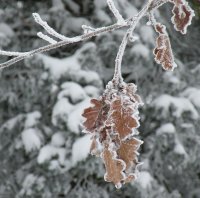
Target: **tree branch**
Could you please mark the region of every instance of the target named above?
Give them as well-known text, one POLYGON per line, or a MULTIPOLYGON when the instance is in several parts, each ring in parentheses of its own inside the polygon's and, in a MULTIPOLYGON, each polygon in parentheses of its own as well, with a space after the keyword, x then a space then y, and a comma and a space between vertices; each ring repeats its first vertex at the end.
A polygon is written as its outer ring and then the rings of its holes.
MULTIPOLYGON (((125 20, 125 23, 120 24, 118 23, 105 27, 94 29, 90 27, 84 26, 83 27, 83 28, 87 33, 71 38, 66 37, 58 33, 54 30, 44 21, 40 18, 40 16, 36 13, 33 14, 34 17, 36 22, 42 26, 49 34, 61 40, 61 41, 57 42, 51 38, 46 35, 41 35, 39 32, 39 36, 43 39, 51 43, 51 44, 42 47, 26 52, 13 52, 1 51, 0 49, 0 55, 13 56, 17 56, 6 62, 0 64, 0 69, 8 67, 12 65, 17 62, 21 61, 27 57, 32 56, 39 53, 49 51, 66 45, 83 41, 96 36, 103 33, 109 32, 125 27, 129 27, 128 33, 128 37, 131 38, 134 30, 137 24, 143 16, 148 15, 149 11, 153 10, 158 7, 164 3, 168 1, 169 0, 149 0, 148 2, 140 12, 136 15, 130 18, 125 20)), ((119 52, 117 58, 118 71, 121 67, 122 66, 118 67, 124 52, 124 47, 128 43, 123 40, 122 44, 119 50, 119 52)), ((116 17, 117 18, 121 18, 119 13, 119 15, 115 13, 116 17)), ((112 9, 112 10, 116 12, 115 7, 112 7, 112 9)), ((112 6, 114 6, 115 5, 111 3, 112 6)), ((126 36, 123 38, 127 38, 127 34, 126 36)), ((112 2, 110 1, 108 0, 108 2, 112 2)))

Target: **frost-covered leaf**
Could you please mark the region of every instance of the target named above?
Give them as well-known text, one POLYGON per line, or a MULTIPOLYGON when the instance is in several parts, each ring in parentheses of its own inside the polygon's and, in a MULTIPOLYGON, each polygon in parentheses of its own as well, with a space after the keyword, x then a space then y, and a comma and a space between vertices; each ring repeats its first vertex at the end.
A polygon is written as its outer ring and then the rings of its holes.
POLYGON ((100 127, 102 127, 104 124, 105 119, 106 121, 107 115, 107 106, 103 100, 92 99, 91 102, 93 105, 93 106, 86 109, 84 111, 82 115, 82 116, 86 118, 86 120, 83 124, 86 130, 87 131, 91 133, 93 132, 100 127))
POLYGON ((116 159, 116 153, 113 151, 109 150, 108 145, 104 150, 102 154, 102 157, 104 161, 106 169, 106 174, 104 176, 105 181, 112 182, 114 183, 117 188, 120 188, 121 186, 121 181, 125 179, 125 174, 123 172, 125 168, 125 164, 122 160, 116 159))
POLYGON ((171 0, 171 1, 174 5, 174 6, 172 11, 173 15, 171 19, 173 24, 174 24, 174 28, 178 31, 179 31, 183 34, 186 34, 187 30, 187 28, 191 23, 193 16, 195 15, 194 12, 185 0, 171 0))
POLYGON ((157 63, 162 65, 162 66, 165 70, 169 70, 173 71, 174 68, 177 67, 176 62, 175 64, 173 53, 171 48, 171 44, 169 38, 169 37, 166 31, 166 27, 163 25, 159 23, 157 23, 155 27, 157 32, 160 34, 156 40, 156 47, 154 50, 155 60, 157 63))
POLYGON ((133 128, 137 128, 139 125, 137 118, 136 118, 133 116, 134 112, 133 108, 129 105, 125 104, 125 102, 122 98, 118 97, 118 98, 111 102, 111 114, 110 114, 106 124, 112 126, 114 132, 115 130, 119 135, 120 139, 122 139, 131 134, 133 128))
POLYGON ((137 155, 137 151, 139 147, 142 143, 143 142, 135 138, 132 138, 134 139, 123 141, 122 140, 120 147, 117 151, 117 153, 120 159, 122 159, 126 164, 126 171, 130 171, 128 170, 133 167, 135 168, 138 163, 137 155))

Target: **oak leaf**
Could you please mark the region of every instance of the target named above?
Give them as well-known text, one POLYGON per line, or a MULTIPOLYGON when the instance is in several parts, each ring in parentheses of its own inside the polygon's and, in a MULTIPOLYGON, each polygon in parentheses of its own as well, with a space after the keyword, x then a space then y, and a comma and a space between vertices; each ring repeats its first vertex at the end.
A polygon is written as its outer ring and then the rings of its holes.
POLYGON ((102 154, 102 157, 104 161, 106 169, 106 172, 104 176, 105 181, 109 182, 113 182, 117 188, 120 188, 121 186, 121 181, 125 179, 126 179, 126 177, 124 173, 125 165, 123 161, 118 159, 116 159, 116 153, 113 151, 109 150, 108 146, 106 146, 102 154))
POLYGON ((172 11, 173 15, 171 19, 173 24, 174 24, 174 28, 178 31, 179 31, 183 34, 186 34, 187 30, 187 28, 191 23, 193 16, 195 15, 194 12, 185 0, 171 0, 171 1, 174 5, 174 6, 172 11))
POLYGON ((133 129, 139 127, 139 124, 137 118, 133 117, 134 111, 133 107, 132 107, 129 105, 125 104, 125 103, 121 97, 116 97, 118 98, 111 102, 110 112, 111 112, 106 123, 106 125, 109 125, 114 129, 112 130, 119 134, 119 138, 122 139, 126 137, 132 133, 133 129))
POLYGON ((135 168, 137 166, 138 162, 137 155, 137 151, 140 146, 142 143, 143 142, 135 138, 132 139, 124 141, 122 141, 120 147, 117 151, 117 154, 120 160, 121 158, 126 164, 126 170, 127 172, 130 171, 131 168, 135 168))
POLYGON ((163 68, 166 70, 170 70, 172 71, 177 66, 174 60, 173 52, 172 52, 170 40, 166 31, 166 30, 165 26, 158 23, 156 26, 156 30, 159 34, 158 38, 156 40, 156 47, 154 50, 155 60, 158 64, 162 64, 163 68))
POLYGON ((108 106, 106 104, 103 100, 92 99, 91 102, 92 105, 93 103, 93 106, 86 109, 84 111, 82 115, 82 116, 86 118, 85 122, 83 123, 83 127, 84 125, 86 131, 92 133, 99 129, 100 128, 104 126, 104 123, 107 117, 108 106))

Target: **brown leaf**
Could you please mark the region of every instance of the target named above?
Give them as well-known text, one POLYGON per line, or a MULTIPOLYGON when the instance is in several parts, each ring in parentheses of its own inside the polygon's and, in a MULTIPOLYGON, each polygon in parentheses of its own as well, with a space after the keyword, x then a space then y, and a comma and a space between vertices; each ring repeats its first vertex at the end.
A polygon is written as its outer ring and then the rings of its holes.
POLYGON ((191 23, 193 16, 195 15, 194 12, 185 0, 171 0, 172 3, 174 3, 174 6, 172 11, 173 15, 171 19, 173 24, 174 24, 174 28, 178 31, 179 31, 183 34, 186 34, 187 30, 187 28, 191 23))
POLYGON ((133 116, 134 112, 133 108, 129 105, 125 104, 125 100, 124 102, 121 97, 116 97, 118 98, 111 102, 111 107, 110 111, 111 113, 106 123, 106 124, 111 126, 115 132, 119 134, 120 139, 122 139, 131 134, 133 128, 137 128, 139 125, 137 118, 134 118, 133 116))
POLYGON ((143 142, 135 138, 132 139, 124 141, 121 142, 121 146, 120 147, 117 151, 117 152, 119 159, 122 159, 126 164, 126 171, 128 172, 131 168, 135 168, 138 163, 137 155, 137 151, 140 146, 142 143, 143 142))
POLYGON ((158 23, 156 26, 156 30, 159 34, 159 35, 156 41, 156 48, 154 50, 155 60, 158 64, 162 64, 163 68, 166 70, 172 70, 176 67, 177 67, 176 63, 174 62, 174 58, 171 47, 170 41, 167 33, 166 30, 165 26, 158 23))
POLYGON ((104 123, 107 117, 108 107, 103 100, 92 99, 91 102, 93 105, 93 106, 86 109, 84 111, 82 115, 82 116, 86 118, 86 120, 83 124, 84 128, 85 126, 86 131, 90 132, 90 133, 94 132, 100 128, 104 126, 104 123))
POLYGON ((113 182, 116 186, 120 188, 121 181, 125 179, 125 174, 123 172, 125 168, 125 165, 123 161, 118 159, 116 159, 115 152, 108 149, 108 146, 106 146, 102 154, 102 157, 104 161, 106 169, 106 172, 104 176, 105 181, 109 182, 113 182))

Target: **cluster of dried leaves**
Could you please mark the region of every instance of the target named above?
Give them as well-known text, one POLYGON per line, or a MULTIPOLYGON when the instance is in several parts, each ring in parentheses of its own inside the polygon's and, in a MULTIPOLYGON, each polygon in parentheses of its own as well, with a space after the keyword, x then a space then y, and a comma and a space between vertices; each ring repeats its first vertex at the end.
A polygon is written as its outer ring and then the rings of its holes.
MULTIPOLYGON (((86 120, 83 124, 85 132, 92 134, 91 154, 95 155, 102 158, 106 168, 106 172, 104 177, 106 181, 115 183, 116 188, 120 188, 124 184, 136 179, 138 170, 137 167, 139 164, 137 157, 137 152, 142 142, 141 140, 137 139, 139 123, 138 106, 142 104, 140 97, 136 93, 136 87, 133 83, 128 84, 114 80, 109 82, 102 96, 98 99, 92 99, 91 102, 92 106, 84 110, 83 116, 86 120)), ((171 47, 170 40, 166 30, 166 27, 155 20, 153 13, 149 12, 149 19, 155 30, 159 35, 156 41, 156 45, 154 52, 156 62, 162 65, 165 70, 172 70, 178 65, 176 65, 171 47)), ((176 30, 184 34, 186 33, 188 25, 190 25, 194 12, 185 0, 166 0, 165 4, 168 1, 174 4, 172 11, 173 14, 172 21, 176 30)))
POLYGON ((138 167, 137 150, 142 143, 143 142, 134 137, 139 134, 138 133, 137 129, 139 126, 138 106, 142 104, 140 97, 136 94, 136 87, 133 83, 128 84, 124 83, 117 84, 113 82, 109 82, 105 91, 103 95, 98 99, 91 99, 92 106, 84 110, 83 117, 87 118, 83 124, 85 128, 85 132, 93 134, 92 141, 91 150, 91 154, 95 155, 102 158, 105 164, 106 172, 104 179, 109 182, 113 182, 118 189, 123 184, 135 179, 137 175, 137 165, 138 167))
MULTIPOLYGON (((156 31, 159 35, 156 41, 156 47, 154 50, 155 60, 157 63, 162 65, 165 70, 172 70, 177 66, 174 60, 173 52, 172 51, 169 37, 166 30, 166 27, 163 25, 154 21, 151 23, 153 24, 156 31)), ((172 10, 173 15, 171 19, 175 29, 185 35, 187 31, 187 27, 191 24, 191 21, 194 15, 194 12, 185 0, 169 0, 170 2, 174 4, 174 6, 172 10)))

